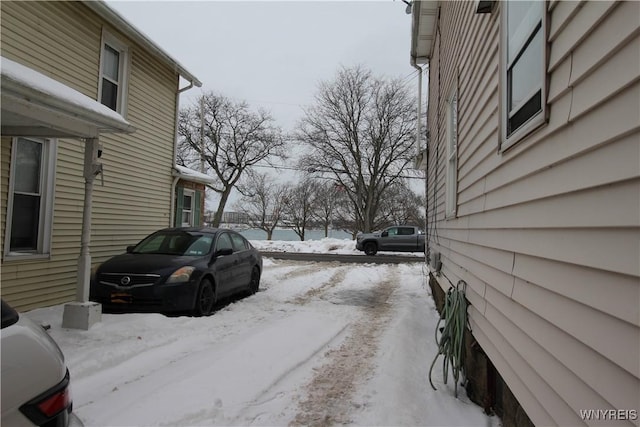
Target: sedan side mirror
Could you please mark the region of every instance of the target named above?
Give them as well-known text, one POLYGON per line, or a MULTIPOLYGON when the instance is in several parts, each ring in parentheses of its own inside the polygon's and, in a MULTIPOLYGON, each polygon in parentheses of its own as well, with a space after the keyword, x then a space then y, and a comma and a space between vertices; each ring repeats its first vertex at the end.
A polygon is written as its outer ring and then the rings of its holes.
POLYGON ((132 253, 134 248, 135 248, 135 245, 130 245, 126 247, 126 253, 132 253))
POLYGON ((232 254, 233 253, 233 249, 229 248, 224 248, 226 249, 221 249, 215 252, 214 257, 223 256, 227 256, 232 254))

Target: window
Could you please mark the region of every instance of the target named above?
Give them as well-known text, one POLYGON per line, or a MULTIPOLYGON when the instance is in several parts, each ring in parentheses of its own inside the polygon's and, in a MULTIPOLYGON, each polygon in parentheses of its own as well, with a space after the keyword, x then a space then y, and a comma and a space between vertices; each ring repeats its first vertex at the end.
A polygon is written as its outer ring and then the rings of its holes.
POLYGON ((15 138, 12 143, 12 151, 5 242, 5 258, 10 257, 41 256, 50 253, 51 232, 53 213, 53 202, 55 167, 55 155, 56 145, 55 140, 49 140, 25 138, 15 138))
POLYGON ((234 248, 234 252, 240 252, 249 249, 248 242, 241 235, 237 234, 231 234, 231 236, 234 248))
POLYGON ((194 203, 195 199, 193 190, 189 190, 185 189, 183 193, 182 214, 182 226, 193 226, 194 224, 193 220, 194 216, 194 203))
POLYGON ((446 217, 452 217, 456 215, 457 199, 457 176, 458 144, 458 106, 457 91, 455 88, 448 100, 447 111, 447 146, 445 192, 445 209, 446 217))
POLYGON ((400 230, 399 231, 398 235, 406 235, 404 236, 413 235, 414 233, 414 229, 412 228, 406 227, 402 227, 398 229, 400 230))
POLYGON ((102 41, 99 92, 99 99, 101 103, 124 116, 125 114, 127 64, 128 64, 128 47, 106 32, 104 32, 102 41))
POLYGON ((213 238, 207 235, 200 236, 195 242, 194 241, 185 253, 185 255, 194 256, 203 256, 208 254, 211 249, 213 238))
POLYGON ((502 117, 504 138, 502 149, 507 148, 520 139, 527 133, 545 121, 544 113, 546 93, 545 80, 545 27, 544 1, 508 1, 501 4, 504 9, 502 16, 503 65, 502 69, 503 91, 503 100, 502 117))
POLYGON ((225 249, 232 249, 233 251, 233 245, 230 237, 228 233, 221 233, 217 240, 216 247, 216 251, 219 251, 225 249))

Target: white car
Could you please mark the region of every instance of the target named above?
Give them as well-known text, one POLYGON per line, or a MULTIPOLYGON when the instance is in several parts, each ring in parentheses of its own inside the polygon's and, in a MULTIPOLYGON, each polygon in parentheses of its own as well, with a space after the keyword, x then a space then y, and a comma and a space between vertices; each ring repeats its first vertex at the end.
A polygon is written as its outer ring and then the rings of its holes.
POLYGON ((0 425, 7 426, 83 427, 82 422, 72 412, 72 403, 69 373, 64 361, 64 357, 59 347, 44 329, 16 311, 2 299, 1 304, 1 340, 0 344, 1 354, 1 398, 0 402, 1 412, 0 425))

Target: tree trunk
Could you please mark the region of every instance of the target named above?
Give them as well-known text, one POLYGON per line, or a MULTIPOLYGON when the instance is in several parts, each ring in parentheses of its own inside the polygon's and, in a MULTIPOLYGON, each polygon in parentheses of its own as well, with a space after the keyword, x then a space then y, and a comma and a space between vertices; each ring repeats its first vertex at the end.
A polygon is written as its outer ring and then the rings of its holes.
POLYGON ((221 198, 216 212, 213 219, 212 224, 212 228, 218 228, 220 225, 226 204, 228 200, 232 188, 231 186, 226 188, 221 194, 221 198))

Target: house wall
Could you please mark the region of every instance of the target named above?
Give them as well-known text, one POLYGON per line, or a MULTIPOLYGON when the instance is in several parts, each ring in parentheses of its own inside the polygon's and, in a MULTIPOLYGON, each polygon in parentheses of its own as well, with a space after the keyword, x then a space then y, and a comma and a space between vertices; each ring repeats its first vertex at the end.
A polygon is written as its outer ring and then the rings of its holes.
MULTIPOLYGON (((138 130, 130 135, 107 135, 99 137, 103 147, 104 185, 96 178, 93 196, 91 251, 93 264, 104 261, 158 228, 169 226, 176 96, 179 77, 175 71, 112 28, 80 2, 1 2, 1 21, 2 55, 30 67, 97 100, 102 30, 106 29, 128 45, 130 58, 127 111, 124 117, 138 130)), ((1 272, 3 298, 20 310, 70 301, 75 298, 77 259, 79 254, 84 192, 84 179, 82 174, 84 145, 82 141, 60 139, 58 149, 51 259, 43 261, 25 261, 3 260, 1 272)), ((0 185, 2 220, 0 242, 4 242, 11 139, 3 137, 0 185)))
POLYGON ((180 198, 183 197, 184 189, 193 190, 194 192, 194 203, 196 211, 194 214, 194 222, 193 226, 202 226, 204 219, 205 197, 206 185, 199 183, 180 179, 176 186, 176 195, 174 203, 174 207, 176 213, 173 226, 178 227, 182 227, 182 217, 181 215, 182 203, 180 198))
MULTIPOLYGON (((428 118, 430 137, 427 188, 428 228, 431 256, 438 251, 442 257, 442 273, 434 276, 443 290, 463 279, 467 285, 471 331, 535 425, 584 425, 580 409, 638 410, 640 398, 640 247, 640 2, 548 2, 549 33, 548 92, 549 122, 505 152, 499 152, 500 100, 500 1, 491 14, 475 14, 476 2, 441 2, 439 24, 429 68, 429 105, 428 118), (457 217, 445 220, 446 100, 455 84, 458 88, 458 146, 457 217)), ((637 420, 621 422, 639 425, 637 420)))

